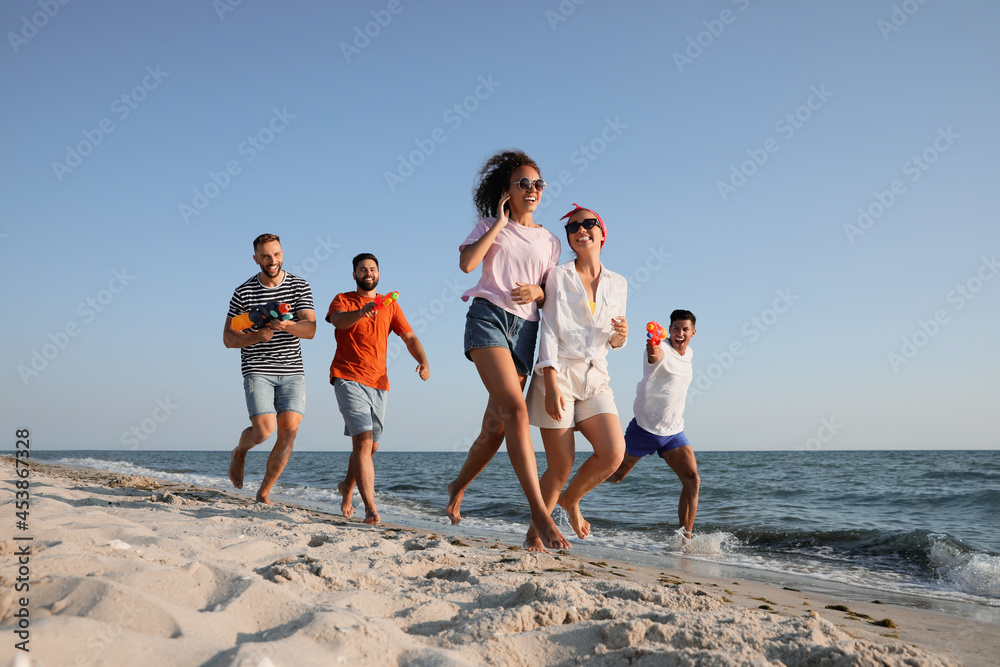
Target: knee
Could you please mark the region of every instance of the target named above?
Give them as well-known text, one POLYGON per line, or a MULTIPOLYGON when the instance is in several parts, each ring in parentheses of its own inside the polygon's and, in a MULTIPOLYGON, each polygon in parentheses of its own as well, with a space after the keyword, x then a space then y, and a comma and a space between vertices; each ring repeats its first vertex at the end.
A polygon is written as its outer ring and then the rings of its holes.
POLYGON ((287 446, 291 446, 297 436, 299 428, 297 424, 293 426, 282 426, 278 428, 278 441, 283 444, 287 444, 287 446))
POLYGON ((373 441, 369 436, 365 438, 354 438, 352 444, 354 453, 370 456, 374 453, 375 449, 373 441))
POLYGON ((688 473, 682 477, 682 482, 684 489, 695 495, 699 494, 700 486, 700 477, 696 470, 695 470, 688 473))
POLYGON ((557 481, 565 482, 569 477, 572 471, 573 460, 565 461, 561 459, 557 459, 549 461, 544 474, 552 476, 557 481))
POLYGON ((267 440, 275 430, 274 425, 258 425, 251 428, 252 436, 254 444, 260 444, 267 440))

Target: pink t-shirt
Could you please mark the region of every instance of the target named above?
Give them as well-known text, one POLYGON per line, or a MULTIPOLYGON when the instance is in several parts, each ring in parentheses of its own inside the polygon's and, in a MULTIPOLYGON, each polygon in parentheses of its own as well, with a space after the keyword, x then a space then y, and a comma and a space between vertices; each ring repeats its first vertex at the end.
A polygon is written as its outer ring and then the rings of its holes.
MULTIPOLYGON (((517 287, 517 282, 540 285, 544 283, 549 271, 558 264, 561 251, 560 239, 544 227, 530 228, 509 220, 507 225, 499 232, 483 259, 481 277, 477 284, 462 295, 463 302, 475 297, 482 297, 499 307, 528 321, 540 321, 537 303, 519 304, 511 300, 510 291, 517 287)), ((460 251, 480 239, 494 224, 496 218, 484 218, 479 221, 467 238, 459 247, 460 251)))

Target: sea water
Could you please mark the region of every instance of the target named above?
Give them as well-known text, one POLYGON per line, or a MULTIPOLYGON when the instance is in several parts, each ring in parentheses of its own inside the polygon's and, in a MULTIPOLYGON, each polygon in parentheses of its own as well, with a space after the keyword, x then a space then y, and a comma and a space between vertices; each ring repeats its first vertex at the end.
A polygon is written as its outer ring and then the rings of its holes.
MULTIPOLYGON (((644 457, 622 483, 601 485, 582 500, 581 510, 592 526, 592 536, 582 542, 573 535, 564 511, 558 508, 554 516, 563 531, 579 549, 600 548, 625 561, 655 563, 657 557, 680 558, 845 585, 879 594, 902 594, 922 599, 1000 607, 1000 451, 924 451, 794 452, 697 452, 701 486, 694 540, 683 540, 678 531, 677 505, 681 487, 676 475, 658 457, 644 457)), ((503 450, 466 491, 460 527, 452 528, 445 514, 447 483, 458 475, 465 453, 379 451, 375 457, 376 502, 383 521, 521 542, 529 520, 529 508, 503 450)), ((236 492, 227 478, 229 451, 31 451, 35 460, 135 474, 236 492)), ((271 497, 339 513, 340 496, 335 488, 347 469, 348 452, 294 452, 271 497)), ((268 449, 266 444, 248 455, 243 494, 252 497, 262 476, 268 449)), ((544 470, 544 454, 538 453, 539 471, 544 470)), ((577 465, 588 455, 580 451, 577 465)))

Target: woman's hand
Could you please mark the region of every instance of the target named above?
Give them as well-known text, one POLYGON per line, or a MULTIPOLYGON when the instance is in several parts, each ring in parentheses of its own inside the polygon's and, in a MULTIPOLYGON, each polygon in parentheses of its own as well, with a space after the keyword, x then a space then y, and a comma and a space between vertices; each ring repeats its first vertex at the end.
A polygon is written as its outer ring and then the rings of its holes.
POLYGON ((494 226, 499 231, 505 227, 509 221, 508 215, 505 209, 505 206, 510 199, 510 193, 509 190, 504 192, 499 201, 497 208, 496 223, 495 221, 494 226))
POLYGON ((545 409, 547 414, 556 421, 561 421, 561 417, 562 413, 565 409, 565 401, 559 388, 556 386, 550 390, 546 388, 545 397, 545 409))
POLYGON ((565 401, 557 382, 557 370, 553 367, 547 367, 542 370, 544 378, 545 400, 545 409, 547 414, 553 419, 560 422, 562 413, 565 409, 565 401))
POLYGON ((626 342, 628 334, 628 323, 624 316, 619 316, 612 319, 612 335, 609 342, 612 348, 619 348, 626 342))
POLYGON ((510 294, 513 301, 518 304, 523 305, 543 300, 545 296, 544 290, 538 285, 521 283, 517 282, 518 287, 511 290, 510 294))

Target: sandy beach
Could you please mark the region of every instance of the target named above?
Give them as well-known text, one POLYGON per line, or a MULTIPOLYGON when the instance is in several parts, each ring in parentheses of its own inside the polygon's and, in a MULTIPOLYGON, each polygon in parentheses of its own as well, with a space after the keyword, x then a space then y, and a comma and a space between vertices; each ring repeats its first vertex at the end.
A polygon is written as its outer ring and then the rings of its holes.
MULTIPOLYGON (((37 464, 31 468, 29 529, 15 532, 15 509, 9 501, 0 572, 1 661, 15 665, 201 665, 205 666, 364 665, 988 665, 1000 654, 1000 627, 904 606, 850 601, 745 580, 721 579, 564 553, 536 554, 499 541, 390 525, 371 527, 330 514, 290 505, 261 506, 237 495, 139 477, 37 464), (30 543, 28 591, 17 592, 19 549, 30 543), (28 598, 28 654, 16 648, 24 598, 28 598)), ((14 473, 10 457, 2 459, 4 499, 14 499, 14 473)))

